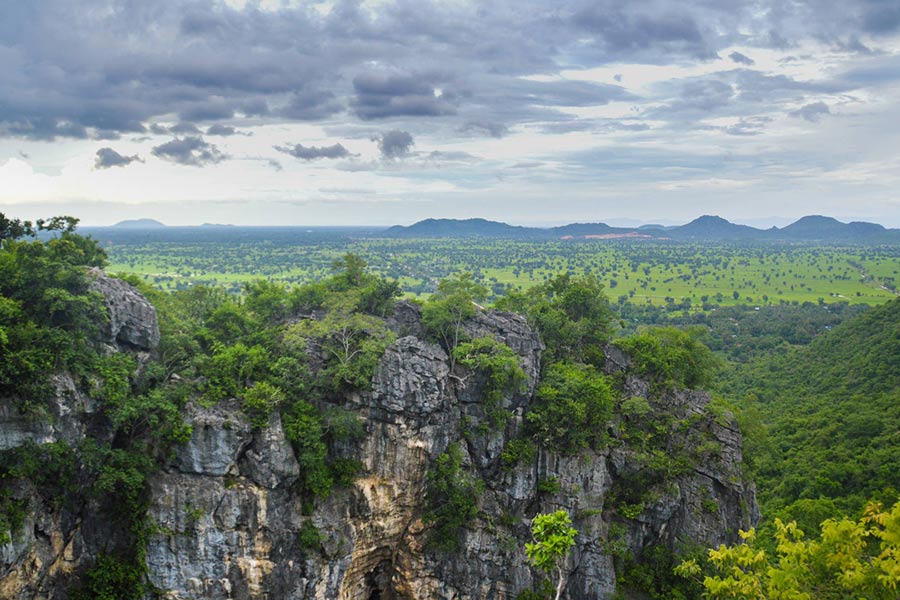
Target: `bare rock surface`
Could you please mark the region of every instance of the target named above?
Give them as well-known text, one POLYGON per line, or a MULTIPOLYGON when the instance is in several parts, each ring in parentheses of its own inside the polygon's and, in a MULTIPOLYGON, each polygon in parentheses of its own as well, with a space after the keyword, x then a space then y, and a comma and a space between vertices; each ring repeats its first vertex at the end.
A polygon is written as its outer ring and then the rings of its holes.
POLYGON ((109 277, 99 269, 91 269, 92 280, 91 289, 102 295, 107 311, 109 320, 104 329, 107 342, 114 345, 121 345, 141 350, 153 350, 159 345, 160 335, 156 311, 150 302, 131 285, 119 279, 109 277))

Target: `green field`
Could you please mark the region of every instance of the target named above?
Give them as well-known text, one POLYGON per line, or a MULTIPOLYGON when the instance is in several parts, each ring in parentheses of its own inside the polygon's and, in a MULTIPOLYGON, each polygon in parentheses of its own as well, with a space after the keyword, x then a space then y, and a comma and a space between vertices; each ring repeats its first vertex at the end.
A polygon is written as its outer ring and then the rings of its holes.
POLYGON ((699 307, 705 304, 727 305, 740 304, 762 305, 786 302, 838 302, 880 304, 895 296, 895 281, 900 271, 900 247, 748 245, 605 241, 422 240, 356 239, 337 236, 331 239, 295 243, 262 239, 189 243, 157 242, 107 244, 111 272, 136 273, 165 291, 202 283, 223 286, 238 294, 244 282, 260 277, 292 283, 302 283, 327 277, 332 261, 347 251, 361 255, 374 271, 398 280, 409 295, 426 295, 434 291, 437 281, 455 272, 471 271, 498 296, 508 288, 530 288, 561 272, 594 274, 605 283, 610 299, 637 303, 699 307))

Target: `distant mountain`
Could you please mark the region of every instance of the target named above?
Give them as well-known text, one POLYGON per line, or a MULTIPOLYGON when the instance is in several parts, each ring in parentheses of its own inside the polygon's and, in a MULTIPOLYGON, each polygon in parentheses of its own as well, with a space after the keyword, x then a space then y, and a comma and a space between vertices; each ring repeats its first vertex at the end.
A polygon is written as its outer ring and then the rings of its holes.
POLYGON ((804 217, 780 230, 776 236, 799 240, 837 240, 848 241, 887 237, 897 237, 898 230, 888 230, 877 224, 862 222, 843 223, 833 218, 818 215, 804 217))
POLYGON ((552 232, 553 236, 560 237, 568 236, 577 237, 606 235, 624 232, 632 232, 633 228, 615 228, 603 223, 575 223, 567 225, 555 227, 545 231, 552 232))
POLYGON ((142 218, 138 219, 124 220, 119 222, 112 226, 116 228, 145 229, 165 228, 166 225, 154 219, 142 218))
POLYGON ((519 238, 535 236, 540 236, 540 229, 522 227, 509 225, 504 223, 477 218, 460 220, 452 219, 427 219, 408 226, 393 226, 378 235, 382 237, 423 238, 464 238, 477 237, 500 238, 519 238))
POLYGON ((759 239, 764 235, 762 230, 744 225, 734 224, 718 216, 704 215, 687 224, 669 229, 667 233, 675 238, 712 239, 759 239))
POLYGON ((862 222, 843 223, 833 218, 815 215, 804 217, 783 228, 758 229, 750 226, 732 223, 718 216, 704 215, 684 225, 678 226, 644 225, 634 228, 612 227, 604 223, 577 223, 549 228, 522 227, 478 218, 460 220, 454 219, 427 219, 408 226, 396 226, 375 234, 380 237, 419 238, 471 238, 520 239, 614 239, 619 238, 642 239, 672 239, 688 241, 772 241, 795 242, 814 241, 867 244, 872 243, 900 243, 900 230, 885 228, 878 224, 862 222))

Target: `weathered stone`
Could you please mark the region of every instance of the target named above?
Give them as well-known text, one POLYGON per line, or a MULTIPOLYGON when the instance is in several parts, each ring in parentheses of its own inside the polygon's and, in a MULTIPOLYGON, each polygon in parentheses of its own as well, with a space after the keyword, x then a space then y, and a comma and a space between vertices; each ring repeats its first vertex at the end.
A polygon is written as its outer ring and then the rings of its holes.
POLYGON ((160 335, 156 311, 149 301, 131 285, 119 279, 109 277, 99 269, 91 269, 92 278, 91 289, 101 294, 104 300, 109 320, 104 329, 105 341, 110 344, 146 350, 153 350, 159 345, 160 335))
POLYGON ((241 472, 246 474, 255 484, 271 489, 281 486, 288 487, 299 479, 300 469, 291 446, 285 438, 279 413, 274 411, 270 417, 268 426, 254 433, 252 441, 243 456, 241 463, 241 472))
POLYGON ((390 413, 420 417, 425 417, 446 406, 447 377, 449 372, 446 353, 436 345, 426 343, 412 336, 399 339, 388 348, 374 377, 372 397, 374 406, 390 413))
POLYGON ((178 450, 175 464, 180 472, 186 473, 219 476, 235 471, 238 459, 252 441, 251 427, 237 400, 228 400, 207 408, 192 402, 187 409, 188 420, 192 426, 191 439, 178 450))

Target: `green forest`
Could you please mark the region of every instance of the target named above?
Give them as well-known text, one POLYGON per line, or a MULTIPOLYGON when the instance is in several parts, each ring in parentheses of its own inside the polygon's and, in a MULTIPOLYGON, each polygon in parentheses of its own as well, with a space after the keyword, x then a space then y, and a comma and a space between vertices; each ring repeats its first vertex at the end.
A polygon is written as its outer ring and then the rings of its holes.
MULTIPOLYGON (((95 503, 109 508, 110 526, 124 531, 69 593, 73 599, 139 599, 152 592, 146 581, 147 480, 191 434, 180 416, 190 400, 209 406, 235 398, 255 428, 264 428, 277 414, 302 470, 297 493, 307 507, 351 484, 362 468, 347 449, 362 436, 360 421, 328 399, 369 389, 380 358, 398 336, 385 323, 398 299, 409 298, 420 307, 425 336, 484 382, 482 429, 504 428, 511 416, 501 403, 504 395, 521 393, 526 379, 514 351, 491 337, 468 337, 462 324, 486 307, 522 314, 546 345, 540 365, 541 378, 519 436, 503 450, 509 465, 549 448, 565 457, 610 446, 614 435, 645 449, 648 467, 630 488, 619 489, 614 509, 623 519, 640 512, 649 491, 664 489, 666 480, 698 458, 671 452, 664 436, 679 424, 659 406, 618 395, 615 378, 604 372, 604 347, 615 346, 632 358, 632 372, 658 389, 710 389, 718 411, 735 415, 744 433, 744 465, 756 485, 763 518, 754 530, 740 533, 746 543, 634 564, 620 556, 624 585, 650 598, 867 598, 897 598, 900 567, 900 300, 894 296, 900 249, 800 246, 526 242, 477 242, 406 240, 314 240, 304 244, 233 243, 210 246, 151 243, 108 243, 77 233, 77 219, 59 217, 33 223, 0 216, 0 393, 21 414, 40 418, 51 395, 49 373, 68 372, 98 406, 96 417, 112 434, 71 447, 62 441, 4 451, 0 463, 0 543, 10 543, 29 510, 16 490, 27 481, 47 503, 95 503), (106 352, 97 340, 108 319, 100 296, 91 286, 95 268, 103 268, 137 287, 159 312, 160 346, 150 361, 140 365, 127 355, 106 352)), ((458 450, 451 446, 430 468, 425 518, 433 548, 449 552, 459 543, 459 532, 475 515, 483 483, 462 467, 458 450)), ((311 520, 302 543, 311 552, 323 542, 311 520)))

